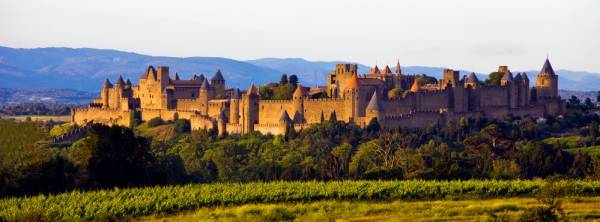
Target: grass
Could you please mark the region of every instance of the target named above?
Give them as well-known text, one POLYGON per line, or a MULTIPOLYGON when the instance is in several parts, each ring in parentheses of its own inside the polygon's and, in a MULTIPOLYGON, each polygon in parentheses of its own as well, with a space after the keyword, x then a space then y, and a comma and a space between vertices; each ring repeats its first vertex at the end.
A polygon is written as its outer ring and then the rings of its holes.
MULTIPOLYGON (((544 180, 513 180, 503 181, 493 180, 435 181, 409 180, 411 181, 373 181, 289 182, 219 183, 155 187, 100 190, 87 192, 77 191, 54 195, 43 195, 0 199, 0 220, 14 220, 33 215, 55 221, 113 219, 117 220, 142 216, 172 214, 196 209, 249 204, 331 201, 388 201, 411 200, 454 200, 532 196, 546 184, 544 180)), ((557 186, 571 188, 574 195, 600 195, 600 181, 591 181, 575 180, 573 181, 560 181, 557 186)))
POLYGON ((596 145, 598 146, 583 147, 579 148, 573 148, 565 149, 566 151, 571 153, 576 154, 580 152, 590 154, 588 155, 600 156, 600 145, 596 145))
POLYGON ((69 115, 56 116, 44 115, 19 115, 17 116, 3 116, 0 118, 5 119, 14 119, 17 121, 26 121, 27 117, 30 117, 32 121, 47 121, 51 120, 57 122, 70 122, 71 120, 71 116, 69 115))
MULTIPOLYGON (((466 200, 404 201, 379 202, 361 201, 357 202, 349 201, 320 201, 308 203, 253 204, 237 206, 207 207, 198 209, 194 211, 171 215, 157 215, 141 218, 140 221, 293 221, 423 221, 482 221, 498 219, 505 219, 501 221, 515 221, 524 212, 531 208, 539 206, 539 202, 532 198, 504 198, 500 199, 466 200)), ((563 198, 563 208, 567 221, 600 219, 600 197, 577 197, 575 198, 563 198)))
POLYGON ((143 123, 138 126, 135 129, 138 134, 145 137, 151 137, 158 140, 163 141, 169 141, 173 140, 179 136, 179 134, 175 131, 175 127, 173 123, 164 123, 164 124, 152 127, 149 127, 147 123, 143 123))
POLYGON ((581 137, 579 136, 568 136, 564 137, 553 137, 547 138, 541 141, 547 144, 562 144, 569 148, 580 147, 579 140, 580 142, 581 137))

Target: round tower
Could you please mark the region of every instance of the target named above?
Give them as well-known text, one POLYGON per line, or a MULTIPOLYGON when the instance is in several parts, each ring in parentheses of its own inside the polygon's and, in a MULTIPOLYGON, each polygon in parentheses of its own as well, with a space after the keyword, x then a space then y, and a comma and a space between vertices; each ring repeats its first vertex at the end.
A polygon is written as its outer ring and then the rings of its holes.
POLYGON ((232 94, 230 98, 230 105, 229 109, 230 113, 229 123, 234 124, 239 124, 239 111, 240 97, 240 93, 238 88, 234 89, 232 94))
POLYGON ((382 122, 382 108, 379 102, 379 99, 377 95, 377 92, 375 91, 370 100, 366 108, 365 119, 365 124, 368 124, 371 120, 375 118, 379 123, 381 126, 382 122))

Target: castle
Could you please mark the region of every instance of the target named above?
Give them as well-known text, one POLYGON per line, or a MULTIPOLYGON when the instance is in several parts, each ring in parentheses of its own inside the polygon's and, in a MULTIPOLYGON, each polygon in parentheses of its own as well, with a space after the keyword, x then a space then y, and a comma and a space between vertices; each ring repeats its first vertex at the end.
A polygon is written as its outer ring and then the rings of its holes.
POLYGON ((393 72, 387 65, 381 70, 376 66, 367 74, 359 74, 357 64, 337 64, 334 70, 328 75, 326 88, 309 88, 298 85, 289 100, 272 100, 262 99, 257 88, 253 84, 245 91, 234 88, 226 88, 224 76, 219 69, 212 78, 195 75, 190 80, 181 80, 177 73, 170 77, 168 66, 148 67, 136 85, 119 77, 114 85, 107 79, 102 86, 100 98, 96 98, 87 108, 73 109, 71 121, 81 125, 92 122, 114 125, 130 126, 133 117, 146 121, 158 117, 164 120, 179 118, 190 120, 192 130, 215 129, 219 135, 232 134, 245 134, 255 131, 277 135, 283 134, 292 128, 299 130, 332 118, 364 127, 374 118, 383 127, 389 129, 401 127, 427 127, 434 124, 444 124, 448 121, 478 117, 503 118, 508 115, 524 117, 541 117, 545 115, 558 115, 565 112, 565 103, 558 95, 558 78, 547 58, 536 79, 535 87, 530 87, 530 81, 526 73, 517 73, 514 77, 507 66, 500 66, 498 70, 502 77, 498 85, 481 83, 474 73, 460 78, 458 71, 447 69, 443 70, 443 78, 435 83, 420 84, 419 76, 403 74, 399 63, 393 72), (316 91, 328 94, 316 99, 310 94, 316 91))

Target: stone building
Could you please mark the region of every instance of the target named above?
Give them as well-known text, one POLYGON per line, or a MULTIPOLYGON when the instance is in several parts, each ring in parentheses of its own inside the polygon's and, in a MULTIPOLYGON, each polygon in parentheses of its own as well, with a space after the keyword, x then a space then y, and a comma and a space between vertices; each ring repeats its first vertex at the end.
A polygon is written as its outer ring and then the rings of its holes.
POLYGON ((541 117, 545 115, 559 115, 565 112, 565 103, 558 95, 558 77, 547 59, 536 79, 535 87, 530 87, 529 78, 526 73, 513 74, 507 66, 500 66, 498 70, 503 75, 499 85, 484 85, 474 73, 460 77, 459 72, 447 68, 443 72, 443 78, 435 83, 421 85, 418 81, 419 76, 403 74, 399 63, 393 71, 387 65, 381 70, 376 65, 368 74, 357 74, 358 67, 354 64, 337 64, 335 68, 327 77, 326 98, 311 98, 309 93, 317 90, 299 85, 289 100, 270 100, 262 99, 256 87, 252 85, 245 91, 226 87, 224 77, 219 69, 210 80, 202 75, 195 75, 189 80, 181 80, 177 73, 171 78, 168 67, 148 67, 141 76, 138 85, 132 85, 130 81, 124 82, 120 76, 113 86, 108 79, 103 84, 100 98, 95 99, 88 108, 73 109, 72 118, 75 123, 82 124, 93 121, 102 123, 129 126, 132 115, 145 121, 158 117, 164 120, 171 120, 175 117, 189 119, 193 130, 206 129, 215 129, 220 135, 229 134, 244 134, 256 131, 263 133, 282 134, 292 128, 299 130, 321 121, 330 119, 334 114, 338 120, 354 123, 364 127, 373 119, 377 120, 382 127, 390 129, 401 127, 422 127, 454 121, 464 117, 479 117, 502 118, 508 115, 527 117, 541 117), (391 97, 387 94, 392 90, 401 91, 401 96, 391 97))

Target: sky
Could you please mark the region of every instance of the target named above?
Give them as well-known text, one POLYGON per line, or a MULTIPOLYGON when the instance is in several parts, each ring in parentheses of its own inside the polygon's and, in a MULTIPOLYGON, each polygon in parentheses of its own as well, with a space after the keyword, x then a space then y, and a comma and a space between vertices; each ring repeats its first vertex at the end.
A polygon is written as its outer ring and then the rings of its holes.
POLYGON ((395 64, 398 59, 402 65, 438 66, 487 73, 502 65, 508 65, 513 70, 539 70, 548 54, 555 69, 600 72, 600 0, 429 0, 411 1, 389 0, 244 0, 189 0, 158 1, 154 0, 0 0, 0 45, 21 48, 52 47, 82 47, 114 49, 153 55, 184 57, 193 56, 224 57, 241 60, 269 57, 288 58, 303 58, 314 61, 350 61, 370 65, 395 64))

